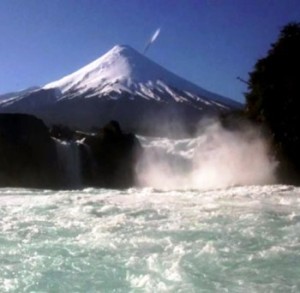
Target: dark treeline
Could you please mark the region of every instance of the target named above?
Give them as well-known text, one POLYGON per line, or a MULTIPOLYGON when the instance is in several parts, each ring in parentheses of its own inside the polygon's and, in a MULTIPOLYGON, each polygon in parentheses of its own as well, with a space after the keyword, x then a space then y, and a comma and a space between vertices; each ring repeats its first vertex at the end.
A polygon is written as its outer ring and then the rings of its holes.
POLYGON ((300 23, 290 23, 281 30, 278 40, 273 44, 268 52, 266 57, 259 59, 255 65, 253 71, 249 73, 248 90, 245 95, 246 99, 246 106, 245 113, 248 118, 266 128, 269 132, 274 148, 274 153, 279 161, 278 175, 281 182, 286 183, 300 184, 300 114, 299 110, 300 90, 300 23))

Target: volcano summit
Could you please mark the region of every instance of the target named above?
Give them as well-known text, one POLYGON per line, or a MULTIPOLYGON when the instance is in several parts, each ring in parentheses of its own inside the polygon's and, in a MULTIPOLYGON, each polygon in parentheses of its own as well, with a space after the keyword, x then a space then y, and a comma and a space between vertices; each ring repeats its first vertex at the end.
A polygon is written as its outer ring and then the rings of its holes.
POLYGON ((129 46, 119 45, 114 47, 104 55, 75 72, 60 79, 50 83, 41 88, 35 88, 17 93, 0 96, 0 112, 21 113, 33 114, 41 118, 48 124, 62 124, 79 129, 88 129, 101 126, 110 120, 118 120, 125 129, 140 132, 154 132, 162 129, 162 125, 171 125, 175 127, 182 125, 188 126, 196 123, 205 115, 213 115, 240 107, 240 104, 236 102, 205 90, 179 77, 152 61, 129 46))

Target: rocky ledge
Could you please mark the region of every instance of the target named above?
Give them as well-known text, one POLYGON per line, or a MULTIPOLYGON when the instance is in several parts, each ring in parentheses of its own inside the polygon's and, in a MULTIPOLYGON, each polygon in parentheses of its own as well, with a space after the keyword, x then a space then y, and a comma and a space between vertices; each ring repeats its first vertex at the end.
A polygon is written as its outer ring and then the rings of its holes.
POLYGON ((135 185, 135 168, 139 154, 142 150, 140 143, 134 135, 123 133, 118 122, 112 121, 94 133, 86 133, 73 131, 63 126, 55 126, 50 129, 45 125, 43 121, 31 115, 23 114, 0 114, 0 187, 9 187, 52 188, 65 188, 102 187, 109 188, 125 188, 135 185))

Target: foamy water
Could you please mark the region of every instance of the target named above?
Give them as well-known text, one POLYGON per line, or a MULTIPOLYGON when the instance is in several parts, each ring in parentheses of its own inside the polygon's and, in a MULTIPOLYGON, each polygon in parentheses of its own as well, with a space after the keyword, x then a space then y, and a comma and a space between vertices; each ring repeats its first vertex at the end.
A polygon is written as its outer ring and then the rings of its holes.
POLYGON ((300 292, 300 189, 289 186, 273 185, 262 186, 238 187, 208 191, 192 190, 173 190, 165 191, 148 188, 121 190, 88 189, 76 191, 59 191, 61 192, 18 189, 0 189, 0 292, 300 292))
POLYGON ((144 149, 143 156, 140 158, 138 166, 138 183, 142 186, 149 186, 161 189, 188 189, 192 188, 204 190, 218 188, 225 188, 236 185, 251 185, 272 184, 276 183, 275 171, 278 164, 271 155, 269 144, 259 130, 250 125, 244 125, 241 129, 231 130, 225 129, 218 121, 212 120, 208 120, 205 125, 199 128, 199 136, 194 138, 181 139, 138 137, 144 149))

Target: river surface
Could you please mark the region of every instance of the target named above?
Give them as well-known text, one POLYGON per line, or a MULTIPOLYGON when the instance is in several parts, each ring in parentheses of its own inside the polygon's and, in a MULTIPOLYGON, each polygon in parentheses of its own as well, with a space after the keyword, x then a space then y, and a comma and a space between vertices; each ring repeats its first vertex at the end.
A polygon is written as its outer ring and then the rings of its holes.
POLYGON ((23 189, 0 189, 0 292, 300 292, 300 189, 292 186, 274 185, 260 186, 234 187, 205 191, 197 189, 173 190, 163 190, 151 188, 140 188, 124 190, 90 189, 67 191, 33 190, 23 189))

